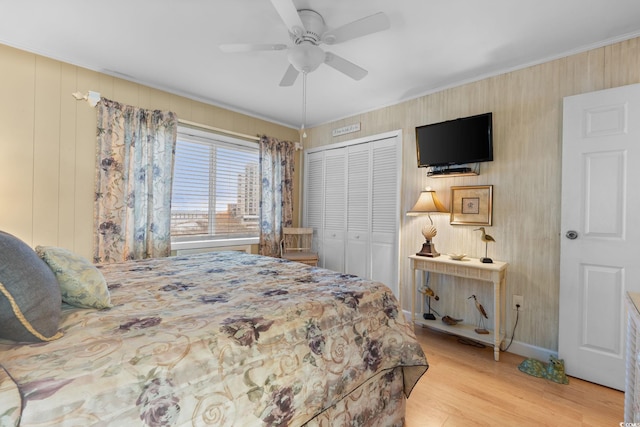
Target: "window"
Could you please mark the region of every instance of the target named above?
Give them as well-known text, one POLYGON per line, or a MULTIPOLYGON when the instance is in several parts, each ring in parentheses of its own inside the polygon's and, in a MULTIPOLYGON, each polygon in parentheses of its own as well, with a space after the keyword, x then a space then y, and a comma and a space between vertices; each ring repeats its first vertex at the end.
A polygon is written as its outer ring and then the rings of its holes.
POLYGON ((224 136, 203 130, 179 126, 178 131, 175 157, 172 193, 171 222, 172 243, 193 242, 208 242, 211 247, 217 244, 242 241, 243 244, 256 243, 259 236, 259 144, 224 136))

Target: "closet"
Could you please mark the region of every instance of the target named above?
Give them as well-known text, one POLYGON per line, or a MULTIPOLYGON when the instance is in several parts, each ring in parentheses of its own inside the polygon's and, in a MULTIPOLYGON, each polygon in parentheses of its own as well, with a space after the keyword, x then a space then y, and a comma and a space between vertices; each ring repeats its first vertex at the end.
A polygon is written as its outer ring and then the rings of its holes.
POLYGON ((304 179, 303 225, 314 229, 314 249, 318 251, 320 259, 319 266, 329 269, 356 275, 385 283, 398 295, 398 276, 401 157, 401 133, 397 131, 307 150, 305 154, 304 179))

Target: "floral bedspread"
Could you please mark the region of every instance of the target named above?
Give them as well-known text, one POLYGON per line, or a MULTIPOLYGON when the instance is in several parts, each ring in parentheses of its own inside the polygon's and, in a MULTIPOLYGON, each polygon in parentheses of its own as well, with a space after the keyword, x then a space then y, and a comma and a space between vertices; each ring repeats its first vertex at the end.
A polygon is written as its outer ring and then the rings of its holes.
MULTIPOLYGON (((346 407, 345 411, 356 410, 348 399, 365 393, 375 375, 383 381, 399 377, 402 390, 406 396, 429 366, 412 330, 397 307, 397 300, 386 286, 353 276, 282 260, 235 252, 216 252, 99 266, 109 284, 113 309, 97 310, 65 307, 60 327, 65 336, 50 343, 20 344, 0 340, 0 364, 16 383, 22 397, 22 408, 6 408, 0 396, 0 417, 21 414, 21 426, 84 425, 136 425, 301 426, 332 408, 346 407)), ((379 396, 364 399, 369 404, 379 396)), ((390 405, 387 400, 376 405, 390 405)))

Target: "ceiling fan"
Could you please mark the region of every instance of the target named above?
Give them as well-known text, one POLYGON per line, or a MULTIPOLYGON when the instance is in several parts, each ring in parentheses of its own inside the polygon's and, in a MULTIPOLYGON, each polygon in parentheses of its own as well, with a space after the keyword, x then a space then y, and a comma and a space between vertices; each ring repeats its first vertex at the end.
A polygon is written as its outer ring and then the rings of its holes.
POLYGON ((291 39, 294 45, 290 47, 285 44, 223 44, 218 47, 224 52, 276 51, 283 50, 288 50, 288 59, 290 63, 281 81, 279 86, 292 86, 296 80, 299 73, 307 74, 315 70, 323 63, 356 80, 360 80, 367 75, 368 71, 349 61, 333 53, 325 51, 318 45, 323 44, 330 45, 340 43, 370 34, 388 29, 390 25, 389 18, 382 11, 331 30, 326 25, 323 17, 316 11, 309 9, 297 10, 292 0, 271 0, 272 4, 287 27, 291 39))

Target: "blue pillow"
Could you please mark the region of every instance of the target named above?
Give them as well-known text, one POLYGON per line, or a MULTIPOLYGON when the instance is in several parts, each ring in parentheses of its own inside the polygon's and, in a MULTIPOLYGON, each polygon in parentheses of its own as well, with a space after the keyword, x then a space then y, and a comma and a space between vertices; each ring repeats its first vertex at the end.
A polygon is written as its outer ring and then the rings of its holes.
POLYGON ((50 341, 61 337, 62 333, 58 332, 58 326, 61 314, 61 291, 55 276, 46 263, 38 257, 35 251, 22 241, 13 235, 0 231, 0 338, 16 341, 36 342, 41 341, 50 341))

